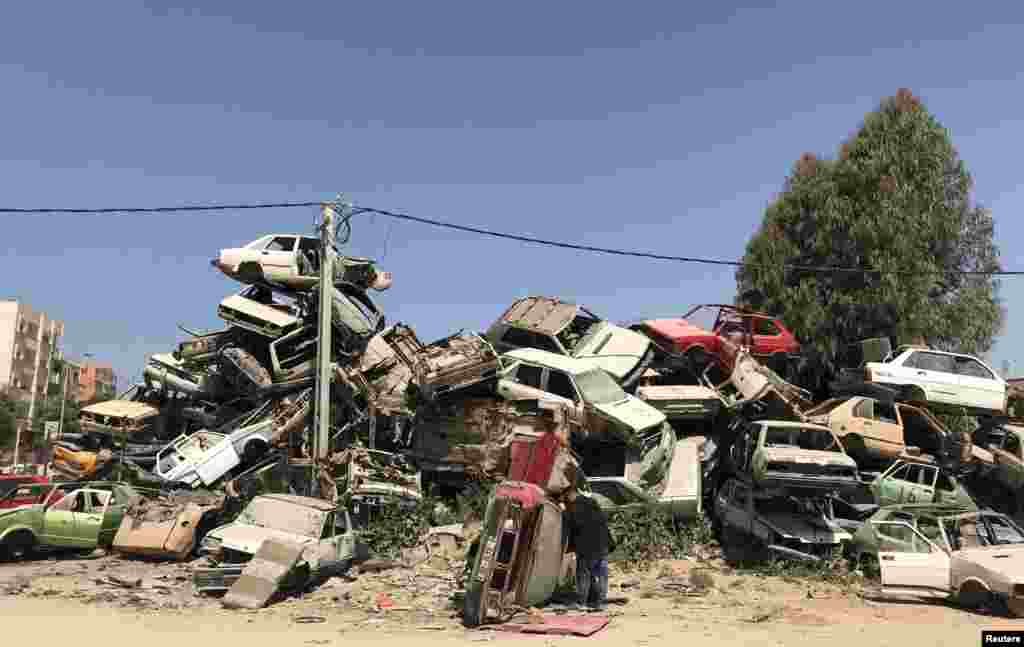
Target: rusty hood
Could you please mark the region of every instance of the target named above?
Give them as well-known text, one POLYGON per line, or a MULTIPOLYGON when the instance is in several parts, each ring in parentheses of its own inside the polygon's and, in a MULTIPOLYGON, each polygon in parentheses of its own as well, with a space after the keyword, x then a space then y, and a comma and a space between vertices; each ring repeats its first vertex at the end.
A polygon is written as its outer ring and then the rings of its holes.
POLYGON ((685 319, 653 319, 643 321, 642 325, 658 335, 672 341, 689 340, 698 337, 712 337, 715 335, 710 331, 692 323, 685 319))
POLYGON ((856 468, 856 463, 851 457, 841 452, 813 450, 794 448, 766 447, 761 450, 766 462, 787 463, 801 465, 842 466, 856 468))

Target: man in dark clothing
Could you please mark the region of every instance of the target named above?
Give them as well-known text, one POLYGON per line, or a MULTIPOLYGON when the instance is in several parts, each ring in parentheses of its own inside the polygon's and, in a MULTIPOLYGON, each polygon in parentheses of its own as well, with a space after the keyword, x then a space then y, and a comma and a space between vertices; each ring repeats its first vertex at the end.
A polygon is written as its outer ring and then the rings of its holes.
POLYGON ((608 588, 608 555, 614 548, 608 525, 607 517, 592 498, 578 495, 571 490, 566 499, 566 519, 569 532, 569 548, 576 553, 576 583, 578 603, 596 610, 605 610, 608 588))

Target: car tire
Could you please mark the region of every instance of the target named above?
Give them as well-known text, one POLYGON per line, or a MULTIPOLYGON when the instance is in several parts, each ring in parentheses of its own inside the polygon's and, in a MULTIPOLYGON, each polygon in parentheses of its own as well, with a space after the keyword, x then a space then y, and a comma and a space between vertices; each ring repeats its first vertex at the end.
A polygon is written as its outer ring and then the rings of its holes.
POLYGON ((857 561, 858 568, 864 575, 865 579, 873 583, 880 583, 881 579, 880 564, 876 555, 868 553, 861 553, 857 561))
POLYGON ((473 582, 467 587, 464 599, 463 618, 464 626, 474 628, 479 626, 483 623, 484 617, 484 596, 483 594, 484 584, 480 582, 473 582))
POLYGON ((15 561, 25 559, 31 557, 35 552, 37 545, 36 537, 30 533, 25 531, 13 533, 4 540, 0 547, 0 556, 5 560, 15 561))

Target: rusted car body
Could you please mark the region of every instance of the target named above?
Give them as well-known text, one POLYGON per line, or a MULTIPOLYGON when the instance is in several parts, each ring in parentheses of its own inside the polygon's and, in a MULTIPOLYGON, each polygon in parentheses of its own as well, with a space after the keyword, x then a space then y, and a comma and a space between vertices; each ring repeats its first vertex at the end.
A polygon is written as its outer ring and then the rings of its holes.
POLYGON ((404 509, 413 509, 422 499, 421 473, 396 454, 356 447, 350 447, 331 459, 336 490, 334 497, 341 500, 347 500, 352 519, 357 527, 364 527, 373 521, 387 505, 397 505, 404 509))
POLYGON ((924 456, 905 456, 895 462, 884 472, 868 485, 877 505, 884 506, 902 504, 929 503, 939 505, 953 505, 967 509, 977 509, 977 505, 966 489, 955 476, 941 469, 934 460, 924 456))
POLYGON ((44 487, 49 484, 49 477, 31 474, 20 474, 16 475, 4 474, 0 476, 0 509, 12 508, 37 502, 44 487))
POLYGON ((858 397, 831 399, 806 411, 805 416, 810 421, 829 426, 840 439, 847 452, 859 461, 877 463, 887 463, 915 448, 938 457, 946 450, 950 433, 937 418, 925 409, 902 403, 890 403, 867 397, 858 397))
POLYGON ((216 515, 224 509, 225 496, 197 495, 143 499, 129 505, 114 538, 112 548, 117 553, 173 560, 185 560, 192 554, 199 538, 197 534, 204 526, 209 527, 210 523, 215 521, 216 515))
POLYGON ((424 347, 412 328, 402 323, 396 323, 377 334, 369 340, 364 351, 352 364, 345 366, 339 365, 335 372, 338 382, 349 385, 351 391, 362 395, 373 409, 385 415, 412 415, 408 391, 413 378, 413 367, 416 354, 424 347))
POLYGON ((1024 489, 1024 421, 1019 420, 1010 420, 1015 423, 1003 425, 994 430, 979 430, 985 433, 985 438, 979 438, 979 433, 975 431, 975 438, 984 442, 993 457, 994 468, 992 474, 996 481, 1011 492, 1017 493, 1024 489))
POLYGON ((705 386, 685 385, 641 384, 636 391, 636 397, 662 412, 671 424, 714 420, 722 409, 722 402, 714 390, 705 386))
POLYGON ((828 560, 839 555, 845 542, 851 540, 851 535, 836 521, 830 498, 821 495, 797 497, 756 488, 741 480, 733 478, 726 481, 716 494, 714 505, 715 515, 714 526, 730 560, 734 552, 761 557, 766 553, 802 561, 828 560))
POLYGON ((514 607, 536 607, 550 598, 556 589, 568 538, 563 528, 563 511, 559 505, 547 497, 538 485, 507 480, 498 485, 488 505, 480 536, 480 544, 466 589, 463 618, 466 626, 478 626, 494 616, 500 619, 514 607))
POLYGON ((760 420, 741 423, 731 449, 731 461, 736 474, 763 488, 824 491, 838 491, 857 486, 860 482, 856 462, 845 453, 839 441, 828 427, 789 421, 760 420))
POLYGON ((497 378, 501 363, 493 346, 480 335, 460 332, 432 343, 418 350, 415 355, 414 366, 415 380, 421 395, 427 399, 435 399, 497 378))
POLYGON ((111 462, 114 456, 110 449, 104 449, 97 452, 87 451, 73 451, 58 444, 52 447, 52 459, 49 467, 51 474, 69 480, 80 480, 89 478, 96 474, 101 468, 111 462))
POLYGON ((730 409, 743 408, 754 403, 766 412, 763 415, 801 420, 804 416, 803 412, 812 406, 811 394, 784 380, 776 373, 756 360, 749 351, 723 340, 718 364, 728 376, 727 380, 717 385, 705 383, 719 394, 724 406, 730 409))
POLYGON ((125 400, 111 400, 90 405, 81 409, 79 417, 79 425, 82 432, 102 435, 118 440, 125 440, 133 436, 142 437, 160 432, 160 409, 150 404, 125 400))
POLYGON ((573 358, 604 370, 626 388, 634 384, 653 359, 655 349, 649 339, 642 334, 612 324, 579 305, 544 296, 531 296, 517 300, 489 327, 485 336, 499 354, 522 348, 533 348, 573 358))
POLYGON ((216 314, 225 322, 268 338, 277 339, 301 327, 303 321, 296 316, 292 306, 274 302, 269 291, 254 287, 222 299, 216 314))

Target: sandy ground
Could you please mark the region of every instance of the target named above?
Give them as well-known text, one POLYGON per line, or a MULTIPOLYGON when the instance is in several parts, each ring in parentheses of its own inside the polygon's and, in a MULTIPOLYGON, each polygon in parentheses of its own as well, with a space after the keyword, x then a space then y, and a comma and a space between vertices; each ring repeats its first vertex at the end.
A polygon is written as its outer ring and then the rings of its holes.
POLYGON ((855 646, 876 645, 978 645, 982 628, 1024 628, 1024 620, 1002 619, 937 603, 875 601, 863 586, 738 573, 702 565, 710 575, 709 586, 693 588, 695 561, 666 562, 646 573, 615 574, 610 595, 628 598, 626 603, 612 606, 610 626, 590 638, 517 635, 488 629, 468 630, 462 627, 451 599, 455 578, 432 565, 336 578, 305 594, 288 598, 260 611, 227 611, 213 598, 196 596, 191 590, 188 564, 153 564, 108 556, 95 559, 55 559, 0 565, 0 611, 8 639, 45 640, 73 638, 76 647, 108 646, 113 642, 158 647, 187 644, 196 638, 222 646, 275 647, 294 645, 388 644, 478 642, 585 643, 648 646, 684 635, 688 645, 754 644, 855 646), (380 593, 387 593, 391 608, 379 608, 380 593))

